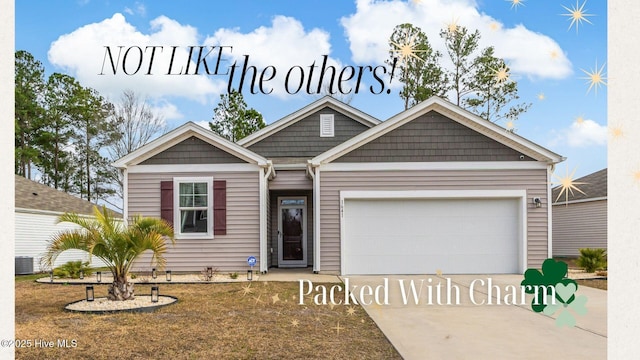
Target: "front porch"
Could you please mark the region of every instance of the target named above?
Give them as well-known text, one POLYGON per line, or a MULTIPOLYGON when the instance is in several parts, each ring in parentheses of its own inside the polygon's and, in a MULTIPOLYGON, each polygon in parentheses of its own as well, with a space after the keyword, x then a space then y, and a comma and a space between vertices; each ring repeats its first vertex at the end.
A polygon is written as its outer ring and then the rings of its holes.
POLYGON ((267 241, 267 269, 278 268, 311 268, 314 264, 314 220, 313 181, 308 178, 305 170, 298 169, 294 170, 276 170, 276 176, 268 182, 267 241))
POLYGON ((313 194, 312 190, 269 190, 269 214, 267 234, 267 258, 268 268, 305 268, 313 266, 314 251, 313 194))

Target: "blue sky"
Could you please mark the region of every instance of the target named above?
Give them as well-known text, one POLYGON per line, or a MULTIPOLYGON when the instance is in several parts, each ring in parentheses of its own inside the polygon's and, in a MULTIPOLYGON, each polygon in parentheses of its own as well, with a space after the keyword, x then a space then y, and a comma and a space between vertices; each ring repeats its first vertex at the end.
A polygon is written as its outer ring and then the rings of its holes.
MULTIPOLYGON (((234 60, 242 65, 242 55, 249 55, 250 63, 260 70, 272 65, 278 75, 268 83, 274 89, 271 94, 250 94, 245 86, 243 93, 248 104, 262 113, 268 124, 319 98, 314 94, 299 93, 290 96, 284 92, 284 74, 294 66, 306 67, 328 55, 328 63, 340 69, 349 66, 381 66, 388 57, 387 41, 394 25, 409 22, 422 28, 435 48, 443 48, 438 30, 452 23, 481 31, 481 46, 495 46, 497 55, 504 58, 511 67, 511 77, 518 82, 521 100, 532 103, 532 108, 514 123, 517 133, 566 157, 566 161, 557 168, 562 172, 575 170, 576 177, 607 167, 607 141, 611 136, 607 127, 606 86, 588 91, 587 73, 602 68, 606 78, 607 44, 607 2, 597 0, 521 1, 522 5, 516 6, 505 0, 337 1, 328 6, 326 1, 251 1, 217 2, 131 1, 75 0, 50 2, 19 1, 15 5, 15 47, 30 52, 43 63, 48 73, 63 72, 76 77, 83 85, 93 87, 114 101, 124 89, 133 89, 146 97, 165 118, 170 129, 189 121, 203 123, 211 119, 213 109, 227 86, 228 75, 165 75, 171 47, 178 46, 177 59, 185 58, 187 46, 213 45, 232 46, 234 50, 223 57, 220 69, 226 69, 234 60), (117 75, 100 75, 106 46, 144 47, 150 45, 165 46, 157 59, 157 72, 128 76, 119 71, 117 75), (581 6, 590 23, 582 22, 570 28, 571 18, 562 14, 581 6)), ((351 105, 382 120, 402 111, 403 104, 398 95, 401 84, 384 76, 385 87, 392 93, 373 94, 367 87, 378 85, 370 73, 365 73, 359 93, 352 96, 351 105)))

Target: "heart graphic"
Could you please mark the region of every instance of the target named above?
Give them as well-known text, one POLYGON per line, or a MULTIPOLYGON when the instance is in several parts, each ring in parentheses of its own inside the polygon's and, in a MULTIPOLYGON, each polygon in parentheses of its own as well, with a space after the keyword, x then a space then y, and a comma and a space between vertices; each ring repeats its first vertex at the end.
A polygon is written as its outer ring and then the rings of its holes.
POLYGON ((574 283, 570 283, 567 285, 560 283, 559 283, 555 285, 556 292, 560 297, 563 303, 567 303, 567 302, 573 295, 576 291, 577 287, 574 283))
POLYGON ((587 313, 586 303, 587 301, 587 297, 583 295, 579 296, 578 295, 570 305, 570 308, 575 311, 578 315, 586 315, 587 313))
POLYGON ((565 326, 570 327, 574 327, 576 323, 575 317, 567 311, 562 311, 559 315, 556 320, 556 325, 559 327, 565 326))

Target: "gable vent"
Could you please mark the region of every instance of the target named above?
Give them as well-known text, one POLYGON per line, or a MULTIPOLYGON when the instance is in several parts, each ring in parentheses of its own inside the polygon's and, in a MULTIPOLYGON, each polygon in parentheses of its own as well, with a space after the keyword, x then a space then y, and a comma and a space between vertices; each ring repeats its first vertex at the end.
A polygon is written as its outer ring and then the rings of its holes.
POLYGON ((332 114, 321 114, 320 117, 320 137, 334 137, 334 115, 332 114))

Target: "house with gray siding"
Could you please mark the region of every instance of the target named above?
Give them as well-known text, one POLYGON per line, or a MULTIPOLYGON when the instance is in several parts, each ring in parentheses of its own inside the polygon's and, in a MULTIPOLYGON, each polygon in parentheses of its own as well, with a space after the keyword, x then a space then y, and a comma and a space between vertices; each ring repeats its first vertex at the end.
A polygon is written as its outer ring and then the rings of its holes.
POLYGON ((231 142, 193 123, 188 123, 118 160, 114 165, 123 171, 125 182, 125 218, 135 215, 162 217, 174 225, 177 244, 167 252, 167 266, 175 271, 198 271, 210 265, 222 271, 239 271, 247 269, 247 257, 256 256, 260 272, 267 272, 270 268, 311 267, 315 272, 353 274, 502 273, 520 273, 529 267, 537 267, 551 255, 551 202, 550 175, 561 156, 439 98, 434 97, 383 121, 330 97, 324 97, 236 142, 231 142))
POLYGON ((579 248, 598 248, 607 249, 607 168, 574 180, 579 191, 575 190, 569 193, 563 192, 560 186, 553 188, 553 216, 552 220, 553 236, 553 255, 559 257, 576 257, 580 255, 579 248))

